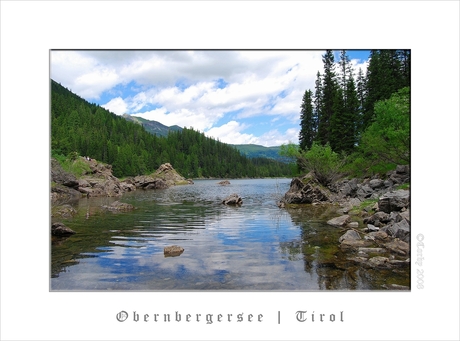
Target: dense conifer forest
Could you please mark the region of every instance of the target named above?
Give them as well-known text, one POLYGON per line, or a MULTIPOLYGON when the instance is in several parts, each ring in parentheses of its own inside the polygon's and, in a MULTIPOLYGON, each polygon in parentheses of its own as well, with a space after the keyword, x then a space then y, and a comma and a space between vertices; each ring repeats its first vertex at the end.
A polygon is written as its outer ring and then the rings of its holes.
POLYGON ((384 172, 393 168, 398 164, 410 164, 410 50, 371 50, 366 74, 361 69, 355 70, 345 50, 340 51, 339 61, 335 60, 334 51, 328 49, 323 56, 324 68, 321 73, 318 69, 315 89, 306 89, 300 107, 301 129, 299 135, 299 145, 282 146, 282 154, 296 157, 301 171, 308 171, 320 168, 329 172, 361 176, 384 172))
POLYGON ((165 137, 157 136, 146 131, 142 125, 127 120, 110 112, 99 105, 89 103, 51 79, 51 150, 52 156, 66 157, 72 154, 87 156, 112 165, 114 175, 118 177, 133 176, 152 173, 163 163, 171 163, 178 172, 185 177, 192 178, 212 177, 219 178, 272 177, 291 176, 293 171, 291 165, 266 158, 249 158, 238 151, 235 147, 205 136, 204 134, 191 128, 185 128, 179 131, 172 131, 165 137))

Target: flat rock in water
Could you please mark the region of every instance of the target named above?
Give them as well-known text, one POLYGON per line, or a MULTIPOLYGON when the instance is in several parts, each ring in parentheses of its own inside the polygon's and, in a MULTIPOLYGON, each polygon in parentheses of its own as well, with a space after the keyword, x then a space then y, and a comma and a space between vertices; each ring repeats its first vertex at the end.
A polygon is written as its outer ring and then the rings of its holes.
POLYGON ((333 226, 342 227, 346 225, 351 221, 351 217, 348 215, 342 215, 344 216, 337 217, 327 221, 327 225, 328 224, 333 226))
POLYGON ((173 246, 168 246, 164 248, 164 256, 167 257, 172 257, 179 256, 184 252, 184 248, 181 247, 177 245, 171 245, 173 246))
POLYGON ((353 230, 348 230, 345 234, 340 237, 339 240, 340 243, 344 241, 345 240, 360 240, 361 238, 361 237, 358 232, 357 232, 353 230))

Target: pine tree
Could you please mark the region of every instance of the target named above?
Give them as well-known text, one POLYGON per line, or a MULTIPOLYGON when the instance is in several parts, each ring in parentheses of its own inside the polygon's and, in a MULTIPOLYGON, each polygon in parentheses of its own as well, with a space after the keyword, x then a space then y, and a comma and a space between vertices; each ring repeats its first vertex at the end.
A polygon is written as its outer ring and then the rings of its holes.
POLYGON ((330 142, 330 129, 331 131, 330 123, 333 113, 334 107, 334 103, 338 87, 335 72, 334 56, 332 50, 327 50, 323 56, 324 70, 322 88, 321 104, 318 128, 318 141, 324 145, 330 142))
POLYGON ((301 128, 299 135, 299 147, 303 150, 309 149, 311 146, 316 136, 315 121, 312 100, 312 90, 306 90, 304 94, 301 106, 301 113, 300 117, 301 123, 300 122, 301 128))
POLYGON ((366 94, 366 84, 364 75, 362 69, 360 68, 358 72, 356 88, 357 92, 358 104, 358 116, 356 124, 358 141, 359 137, 363 131, 363 117, 364 109, 366 94))

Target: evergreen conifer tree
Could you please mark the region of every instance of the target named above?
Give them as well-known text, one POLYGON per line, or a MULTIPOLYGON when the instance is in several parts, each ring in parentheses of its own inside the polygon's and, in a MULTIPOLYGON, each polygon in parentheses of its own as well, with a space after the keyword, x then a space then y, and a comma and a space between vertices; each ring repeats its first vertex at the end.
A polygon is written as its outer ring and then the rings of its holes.
POLYGON ((313 106, 312 101, 312 90, 306 90, 304 94, 303 99, 301 106, 301 113, 300 117, 301 123, 300 122, 301 128, 299 135, 299 147, 303 150, 309 149, 311 146, 316 136, 315 122, 313 106))

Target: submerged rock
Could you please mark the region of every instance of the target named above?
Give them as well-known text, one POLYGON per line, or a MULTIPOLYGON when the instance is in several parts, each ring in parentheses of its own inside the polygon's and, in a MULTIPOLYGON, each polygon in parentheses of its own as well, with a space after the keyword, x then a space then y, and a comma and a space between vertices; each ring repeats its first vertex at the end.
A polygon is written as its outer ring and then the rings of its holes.
POLYGON ((103 208, 114 211, 129 211, 134 209, 134 206, 130 204, 124 203, 118 201, 114 201, 111 205, 106 205, 102 206, 103 208))
POLYGON ((224 180, 217 183, 220 185, 224 185, 222 186, 229 185, 230 185, 230 182, 228 180, 224 180))

